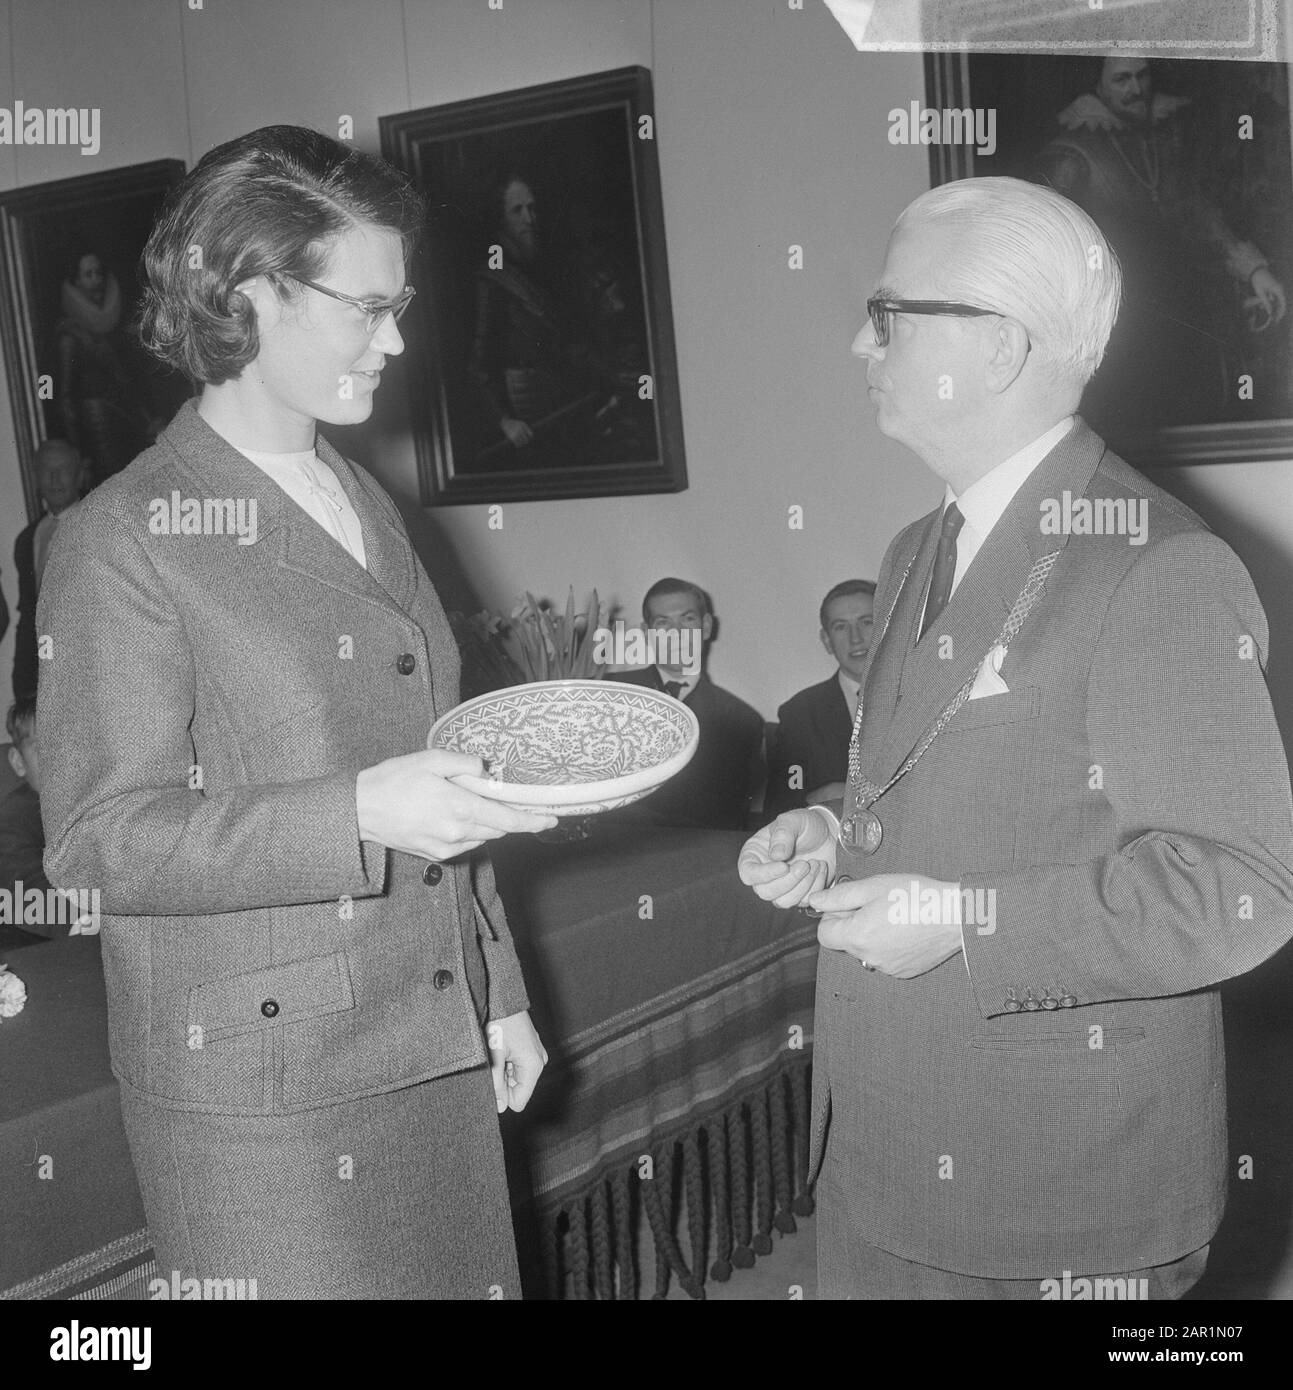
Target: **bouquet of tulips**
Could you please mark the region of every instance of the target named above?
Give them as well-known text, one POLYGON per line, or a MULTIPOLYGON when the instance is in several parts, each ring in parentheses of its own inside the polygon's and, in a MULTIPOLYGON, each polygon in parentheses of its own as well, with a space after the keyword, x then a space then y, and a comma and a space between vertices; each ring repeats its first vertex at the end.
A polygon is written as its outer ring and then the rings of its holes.
POLYGON ((563 614, 543 605, 528 590, 512 612, 510 620, 485 610, 469 617, 454 612, 449 617, 463 657, 462 683, 464 699, 505 687, 530 682, 563 679, 600 679, 607 666, 595 657, 595 633, 608 625, 609 609, 594 589, 583 612, 576 612, 572 586, 563 614))
POLYGON ((554 616, 553 609, 544 607, 527 591, 524 602, 513 610, 509 635, 519 652, 519 663, 527 682, 563 679, 599 679, 604 673, 606 664, 596 661, 594 654, 594 632, 607 626, 608 606, 601 603, 594 589, 584 613, 576 613, 573 591, 571 587, 564 614, 554 616))

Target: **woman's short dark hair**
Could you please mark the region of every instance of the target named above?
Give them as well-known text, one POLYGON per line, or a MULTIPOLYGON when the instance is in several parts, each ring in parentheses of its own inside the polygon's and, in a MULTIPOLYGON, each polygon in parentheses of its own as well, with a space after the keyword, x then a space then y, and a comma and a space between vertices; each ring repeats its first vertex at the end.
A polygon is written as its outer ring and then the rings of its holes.
POLYGON ((259 274, 268 278, 285 299, 300 292, 289 277, 320 278, 334 239, 352 227, 370 224, 399 234, 408 260, 423 222, 423 200, 405 175, 376 156, 353 150, 314 130, 284 125, 261 128, 209 151, 169 195, 143 253, 144 287, 139 322, 140 340, 153 355, 198 383, 220 384, 237 377, 259 350, 255 307, 235 286, 259 274))

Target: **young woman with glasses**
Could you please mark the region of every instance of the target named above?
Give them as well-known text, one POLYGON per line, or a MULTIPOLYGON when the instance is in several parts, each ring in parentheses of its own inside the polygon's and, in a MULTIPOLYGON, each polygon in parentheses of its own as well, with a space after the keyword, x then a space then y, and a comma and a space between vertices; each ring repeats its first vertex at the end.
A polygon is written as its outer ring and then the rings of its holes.
POLYGON ((425 747, 432 721, 458 701, 458 657, 443 610, 390 499, 367 473, 344 460, 315 429, 367 420, 385 363, 404 349, 397 321, 414 293, 405 278, 423 210, 405 177, 379 160, 299 127, 268 127, 212 150, 172 194, 145 248, 144 344, 199 388, 154 445, 87 499, 50 553, 39 626, 52 640, 40 691, 49 869, 53 882, 100 887, 112 1058, 161 1278, 255 1279, 257 1298, 489 1298, 520 1293, 496 1112, 523 1107, 547 1058, 527 1014, 528 1002, 483 843, 555 823, 475 796, 451 780, 480 761, 425 747))

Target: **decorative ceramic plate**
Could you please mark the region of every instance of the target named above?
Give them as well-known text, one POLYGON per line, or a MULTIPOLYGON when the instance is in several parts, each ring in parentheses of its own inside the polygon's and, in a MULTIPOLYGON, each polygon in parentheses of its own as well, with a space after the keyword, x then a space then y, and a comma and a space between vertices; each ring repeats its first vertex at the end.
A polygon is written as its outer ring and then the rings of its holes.
POLYGON ((450 749, 481 757, 488 768, 488 777, 459 776, 453 780, 479 794, 518 806, 561 816, 587 816, 637 801, 682 769, 691 760, 700 738, 696 717, 686 705, 662 692, 618 681, 570 679, 530 683, 487 694, 462 703, 437 721, 431 731, 429 747, 450 749))

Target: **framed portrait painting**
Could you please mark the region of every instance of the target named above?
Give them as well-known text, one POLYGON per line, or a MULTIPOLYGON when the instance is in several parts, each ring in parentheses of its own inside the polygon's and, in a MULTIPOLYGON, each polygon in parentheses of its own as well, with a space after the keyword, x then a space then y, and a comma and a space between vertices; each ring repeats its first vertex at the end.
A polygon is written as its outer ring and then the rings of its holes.
POLYGON ((189 393, 188 382, 149 359, 131 333, 140 291, 139 257, 167 192, 185 173, 182 161, 164 160, 22 188, 0 194, 0 330, 28 513, 33 519, 41 510, 32 466, 36 449, 45 438, 67 438, 81 450, 91 487, 117 471, 149 444, 189 393))
POLYGON ((428 199, 428 231, 412 272, 418 294, 409 312, 409 373, 422 499, 427 505, 635 494, 683 490, 686 477, 649 71, 633 67, 381 118, 382 154, 408 172, 428 199))
POLYGON ((933 183, 964 177, 1006 174, 1046 183, 1087 209, 1122 262, 1124 301, 1104 360, 1083 397, 1082 413, 1119 453, 1141 467, 1293 457, 1293 157, 1290 152, 1289 67, 1271 62, 1161 60, 1119 53, 1105 58, 1038 55, 940 55, 927 57, 927 104, 932 110, 971 114, 943 125, 992 137, 930 146, 933 183))

